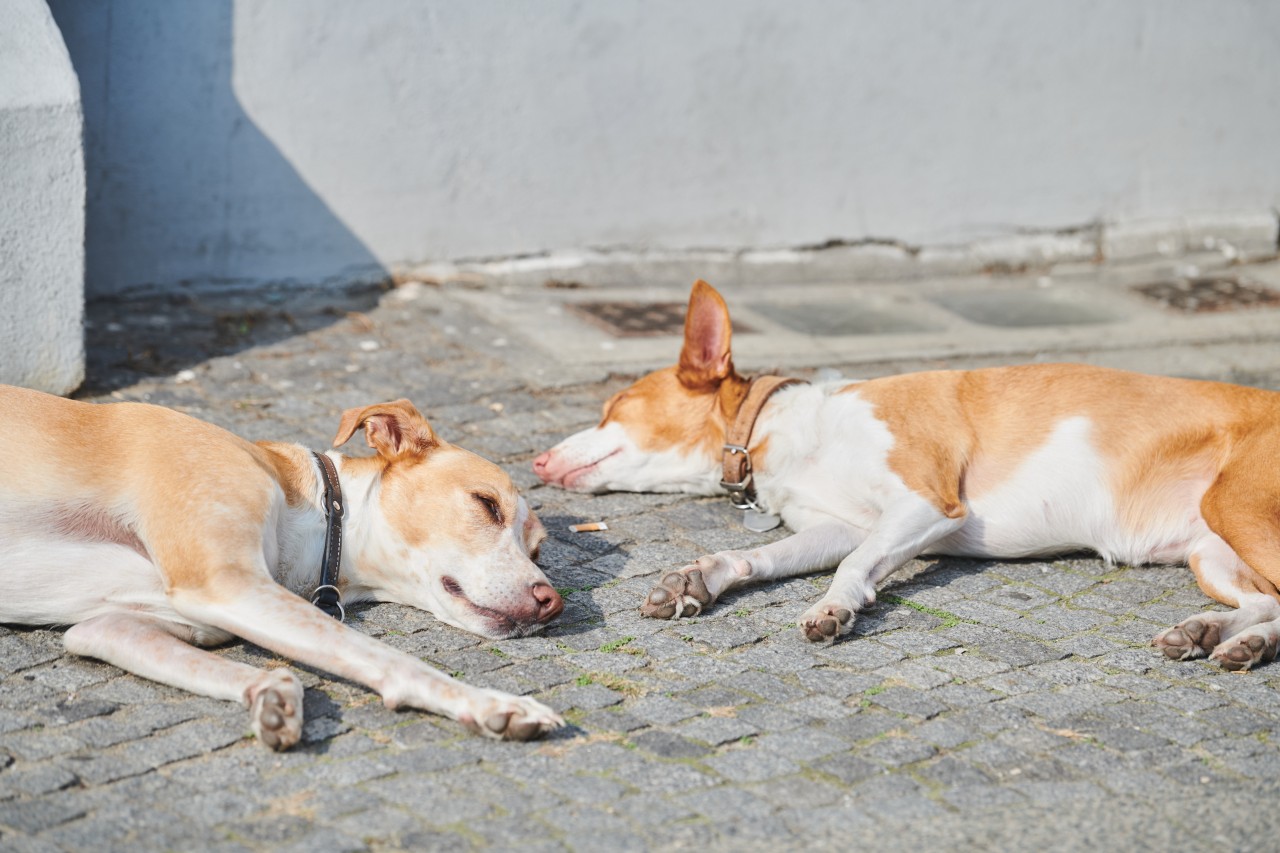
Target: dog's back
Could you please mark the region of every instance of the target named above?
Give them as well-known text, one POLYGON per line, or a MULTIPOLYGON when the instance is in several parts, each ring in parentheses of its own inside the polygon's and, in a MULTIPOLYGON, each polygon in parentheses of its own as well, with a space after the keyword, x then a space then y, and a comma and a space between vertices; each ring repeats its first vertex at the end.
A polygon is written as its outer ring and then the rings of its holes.
MULTIPOLYGON (((0 435, 8 451, 5 464, 9 471, 0 483, 0 539, 4 551, 0 574, 8 592, 0 600, 0 622, 31 624, 75 624, 108 610, 129 609, 175 616, 165 600, 166 582, 156 564, 155 531, 148 531, 140 519, 170 519, 166 532, 190 525, 191 514, 216 513, 229 496, 217 494, 197 472, 228 464, 229 458, 247 455, 263 473, 263 484, 269 486, 265 452, 220 428, 160 407, 136 403, 86 404, 20 388, 0 386, 0 435)), ((237 501, 246 493, 236 490, 237 501)))

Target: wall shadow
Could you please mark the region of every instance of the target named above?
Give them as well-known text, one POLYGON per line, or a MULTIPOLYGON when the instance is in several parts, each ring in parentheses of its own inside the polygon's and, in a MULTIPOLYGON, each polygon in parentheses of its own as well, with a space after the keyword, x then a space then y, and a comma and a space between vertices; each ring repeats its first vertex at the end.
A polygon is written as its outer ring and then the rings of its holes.
MULTIPOLYGON (((82 86, 86 168, 86 286, 90 357, 87 386, 100 389, 125 384, 109 375, 118 358, 94 358, 94 349, 131 347, 130 334, 116 316, 141 293, 164 293, 187 309, 232 290, 248 296, 270 283, 280 290, 383 279, 387 272, 366 245, 332 211, 244 110, 233 89, 235 8, 232 0, 208 0, 198 3, 125 3, 87 4, 73 0, 49 0, 82 86)), ((221 350, 234 349, 237 336, 247 345, 264 343, 264 336, 296 334, 293 323, 259 324, 257 335, 220 335, 221 350)), ((167 341, 177 347, 150 360, 156 372, 181 368, 199 356, 193 351, 183 355, 183 341, 167 341)), ((206 311, 215 327, 226 312, 216 306, 206 311)))

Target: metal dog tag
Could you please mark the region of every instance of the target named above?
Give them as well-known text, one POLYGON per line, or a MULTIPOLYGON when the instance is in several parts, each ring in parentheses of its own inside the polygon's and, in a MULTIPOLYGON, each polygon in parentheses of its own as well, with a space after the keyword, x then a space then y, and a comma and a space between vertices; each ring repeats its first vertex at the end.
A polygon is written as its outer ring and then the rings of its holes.
POLYGON ((744 526, 749 530, 753 532, 765 532, 773 529, 779 526, 781 522, 780 516, 768 514, 753 509, 749 509, 744 512, 743 522, 744 526))

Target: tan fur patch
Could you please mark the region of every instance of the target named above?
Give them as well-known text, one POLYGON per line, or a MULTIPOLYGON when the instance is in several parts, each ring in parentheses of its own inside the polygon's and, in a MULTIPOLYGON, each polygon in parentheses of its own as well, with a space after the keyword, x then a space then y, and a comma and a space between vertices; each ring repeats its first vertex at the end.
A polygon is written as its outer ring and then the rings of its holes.
POLYGON ((618 422, 643 452, 657 452, 672 449, 689 453, 696 452, 718 454, 724 441, 727 424, 736 413, 746 395, 748 384, 742 377, 732 374, 716 385, 698 390, 691 389, 677 377, 678 368, 671 367, 647 375, 606 403, 600 427, 618 422))
POLYGON ((1083 415, 1090 420, 1092 442, 1109 465, 1112 493, 1122 521, 1133 530, 1147 528, 1170 509, 1169 493, 1197 480, 1212 481, 1231 450, 1232 436, 1277 408, 1278 394, 1222 384, 1151 376, 1080 365, 1028 365, 961 372, 926 372, 874 380, 845 389, 871 402, 896 439, 888 464, 910 487, 932 498, 943 512, 955 495, 973 500, 1006 482, 1064 419, 1083 415), (946 487, 954 476, 957 488, 946 487))

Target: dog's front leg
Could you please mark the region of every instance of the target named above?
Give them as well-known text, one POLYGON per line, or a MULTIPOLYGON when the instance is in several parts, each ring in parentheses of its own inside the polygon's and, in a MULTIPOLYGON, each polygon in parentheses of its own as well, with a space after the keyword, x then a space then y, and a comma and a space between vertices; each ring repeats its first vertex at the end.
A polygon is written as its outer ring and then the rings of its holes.
POLYGON ((874 603, 876 585, 904 563, 963 526, 968 513, 963 505, 956 505, 949 516, 932 503, 912 492, 890 503, 881 515, 864 541, 840 563, 830 588, 820 601, 801 616, 801 628, 810 641, 830 640, 852 629, 855 613, 874 603))
POLYGON ((198 694, 241 703, 250 709, 251 728, 262 744, 274 750, 288 749, 300 739, 303 720, 303 687, 297 677, 285 667, 265 670, 229 660, 190 645, 196 634, 190 627, 137 613, 107 613, 74 625, 64 635, 64 646, 73 654, 97 658, 140 676, 198 694))
POLYGON ((729 589, 749 582, 788 577, 831 568, 858 547, 865 535, 862 531, 840 522, 829 522, 806 529, 786 538, 749 551, 727 551, 699 558, 694 564, 664 574, 641 607, 642 614, 653 618, 670 619, 696 615, 729 589))
POLYGON ((564 724, 554 711, 531 699, 466 685, 415 658, 342 624, 270 580, 253 578, 234 585, 234 590, 223 587, 215 597, 188 591, 174 591, 173 604, 184 614, 220 628, 281 655, 376 689, 388 708, 412 707, 453 718, 476 732, 492 738, 527 740, 564 724))

